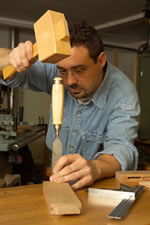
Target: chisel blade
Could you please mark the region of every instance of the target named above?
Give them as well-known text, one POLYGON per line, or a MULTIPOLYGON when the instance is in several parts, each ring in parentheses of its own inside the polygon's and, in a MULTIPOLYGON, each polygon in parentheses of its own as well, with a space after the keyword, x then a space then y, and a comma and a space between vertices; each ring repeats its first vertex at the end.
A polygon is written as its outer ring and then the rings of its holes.
POLYGON ((52 172, 54 168, 54 167, 56 163, 62 155, 62 144, 59 137, 57 135, 56 138, 53 143, 52 159, 52 172))

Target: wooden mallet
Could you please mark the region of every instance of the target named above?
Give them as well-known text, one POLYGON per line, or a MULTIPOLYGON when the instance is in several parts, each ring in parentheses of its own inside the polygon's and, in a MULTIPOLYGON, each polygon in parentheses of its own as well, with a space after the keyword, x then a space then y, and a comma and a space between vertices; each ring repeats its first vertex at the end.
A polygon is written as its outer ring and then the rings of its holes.
MULTIPOLYGON (((42 62, 56 63, 61 60, 67 57, 71 54, 71 49, 70 44, 68 27, 67 22, 63 13, 56 12, 54 11, 48 10, 45 14, 38 19, 34 24, 34 29, 36 42, 33 46, 33 56, 31 60, 31 62, 35 62, 38 58, 42 62)), ((7 65, 9 66, 4 67, 2 71, 3 75, 3 79, 8 79, 12 77, 16 72, 15 68, 11 65, 7 65)))

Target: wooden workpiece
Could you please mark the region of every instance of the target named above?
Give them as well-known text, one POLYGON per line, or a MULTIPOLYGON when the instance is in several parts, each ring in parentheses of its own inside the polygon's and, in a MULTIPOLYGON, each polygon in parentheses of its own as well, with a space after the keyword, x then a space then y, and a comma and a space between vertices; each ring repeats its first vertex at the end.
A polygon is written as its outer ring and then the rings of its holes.
POLYGON ((140 181, 139 184, 144 186, 149 189, 150 189, 150 181, 140 181))
POLYGON ((145 170, 141 171, 140 170, 138 171, 117 171, 115 175, 115 177, 118 181, 122 183, 131 182, 147 181, 150 181, 150 171, 143 171, 145 170))
MULTIPOLYGON (((38 19, 34 24, 34 29, 36 42, 33 46, 33 56, 31 60, 31 62, 35 62, 39 57, 39 60, 43 62, 56 63, 61 60, 67 57, 71 54, 71 49, 70 44, 68 27, 67 22, 63 13, 56 12, 54 11, 48 10, 45 14, 38 19)), ((10 79, 16 72, 15 68, 11 65, 7 65, 9 66, 4 67, 2 71, 4 80, 5 79, 10 79)))
POLYGON ((59 183, 61 184, 53 183, 48 181, 44 181, 46 182, 43 182, 43 191, 44 195, 48 208, 49 211, 51 215, 56 215, 73 214, 80 214, 81 212, 81 203, 72 189, 68 183, 59 183))

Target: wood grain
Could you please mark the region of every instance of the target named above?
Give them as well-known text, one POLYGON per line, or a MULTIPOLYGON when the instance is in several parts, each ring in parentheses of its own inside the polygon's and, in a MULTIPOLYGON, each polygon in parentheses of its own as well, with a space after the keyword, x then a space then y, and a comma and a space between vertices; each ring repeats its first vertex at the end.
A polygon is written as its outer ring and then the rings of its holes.
POLYGON ((80 214, 81 210, 81 203, 72 189, 68 183, 59 183, 61 184, 53 183, 48 181, 46 182, 47 181, 43 182, 43 191, 45 199, 47 203, 48 208, 51 215, 55 215, 74 214, 80 214))
POLYGON ((139 184, 144 186, 150 189, 150 181, 143 181, 139 182, 139 184))

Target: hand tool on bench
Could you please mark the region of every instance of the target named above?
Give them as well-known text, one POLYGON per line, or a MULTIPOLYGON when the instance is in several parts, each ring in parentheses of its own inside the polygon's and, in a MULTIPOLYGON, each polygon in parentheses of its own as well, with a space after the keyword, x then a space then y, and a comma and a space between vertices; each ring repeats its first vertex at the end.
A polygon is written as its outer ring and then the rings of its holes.
POLYGON ((122 200, 117 206, 108 216, 108 218, 117 219, 122 219, 127 213, 129 209, 133 204, 135 201, 143 191, 144 190, 144 186, 137 185, 133 188, 131 187, 125 186, 128 187, 128 188, 129 189, 125 188, 126 193, 130 193, 128 197, 124 199, 122 199, 122 200))
MULTIPOLYGON (((48 10, 45 14, 38 19, 34 24, 34 29, 36 42, 33 46, 33 56, 30 62, 34 62, 39 58, 40 61, 44 62, 55 63, 63 59, 71 54, 71 49, 70 45, 69 36, 68 26, 63 13, 56 12, 54 11, 48 10)), ((16 72, 15 68, 11 65, 7 65, 9 66, 4 67, 2 71, 4 79, 8 79, 12 77, 16 72)))
POLYGON ((54 167, 59 158, 61 157, 62 153, 62 144, 60 140, 59 135, 63 119, 63 115, 64 101, 64 91, 63 82, 62 78, 58 77, 53 79, 55 80, 54 81, 52 89, 52 110, 53 124, 55 131, 56 137, 53 143, 52 160, 52 171, 54 167))
POLYGON ((122 184, 120 184, 120 189, 111 190, 107 189, 103 189, 89 188, 88 190, 88 194, 89 202, 90 202, 96 199, 95 198, 93 199, 91 198, 96 197, 97 200, 95 201, 98 201, 98 197, 102 203, 103 202, 102 199, 104 199, 106 205, 106 202, 108 205, 112 203, 112 201, 117 200, 119 200, 119 203, 114 209, 108 216, 108 218, 115 219, 122 219, 127 213, 129 209, 135 201, 143 191, 144 190, 144 186, 137 185, 133 187, 130 187, 126 185, 122 184))

